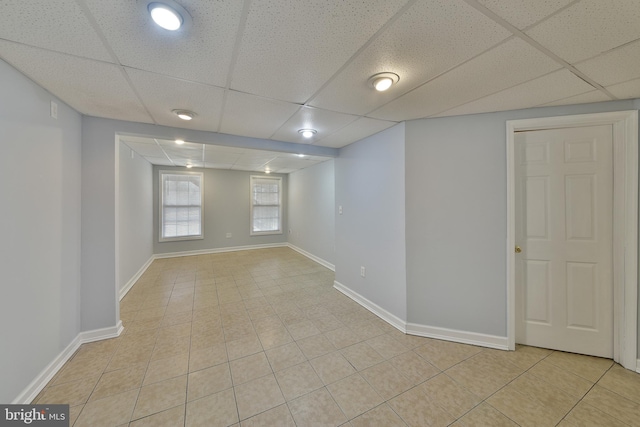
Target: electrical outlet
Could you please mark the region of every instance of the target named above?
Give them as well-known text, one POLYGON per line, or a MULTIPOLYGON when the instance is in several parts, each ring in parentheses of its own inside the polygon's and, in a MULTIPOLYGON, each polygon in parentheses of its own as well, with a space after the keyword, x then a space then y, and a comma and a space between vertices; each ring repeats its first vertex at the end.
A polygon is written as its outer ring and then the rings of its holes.
POLYGON ((57 119, 58 115, 58 108, 57 103, 56 103, 53 101, 51 101, 50 106, 50 114, 52 118, 57 119))
POLYGON ((231 238, 232 237, 232 233, 226 233, 226 238, 231 238))
POLYGON ((363 277, 364 279, 365 275, 365 267, 363 266, 361 266, 360 273, 361 277, 363 277))
POLYGON ((343 208, 341 204, 338 208, 339 214, 340 215, 344 214, 343 213, 343 208))

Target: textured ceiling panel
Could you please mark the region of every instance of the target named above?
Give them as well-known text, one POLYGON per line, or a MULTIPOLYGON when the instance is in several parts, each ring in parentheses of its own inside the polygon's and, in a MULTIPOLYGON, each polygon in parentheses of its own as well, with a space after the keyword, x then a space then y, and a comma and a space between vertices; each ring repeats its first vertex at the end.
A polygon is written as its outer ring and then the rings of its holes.
POLYGON ((223 117, 220 128, 220 132, 230 134, 267 139, 271 137, 277 129, 291 117, 301 107, 298 105, 269 99, 234 91, 228 91, 223 117))
POLYGON ((473 8, 462 1, 438 1, 436 2, 418 2, 396 21, 386 32, 363 51, 359 56, 310 102, 310 105, 328 109, 364 115, 403 93, 408 91, 490 48, 511 35, 508 31, 473 8), (368 79, 373 75, 382 72, 394 72, 400 76, 399 82, 386 92, 376 92, 368 83, 368 79))
POLYGON ((618 85, 607 86, 606 89, 610 91, 613 95, 621 99, 640 98, 640 79, 636 79, 624 83, 616 84, 618 85))
POLYGON ((637 78, 640 78, 640 41, 628 44, 622 47, 576 65, 578 69, 602 85, 605 86, 616 84, 637 78))
POLYGON ((183 128, 210 131, 216 131, 221 113, 224 90, 218 87, 189 82, 129 68, 125 69, 142 100, 158 124, 183 128), (191 121, 184 121, 178 118, 172 111, 174 109, 186 109, 194 112, 198 115, 191 121))
POLYGON ((513 39, 472 60, 375 111, 370 116, 377 118, 397 121, 432 116, 453 108, 548 73, 559 68, 558 64, 520 39, 513 39))
POLYGON ((146 4, 143 0, 84 0, 122 65, 185 79, 225 87, 242 8, 242 2, 237 0, 221 0, 211 1, 183 0, 179 2, 192 16, 192 26, 171 33, 154 25, 142 6, 146 4))
POLYGON ((640 8, 638 0, 582 0, 547 20, 527 31, 527 34, 562 58, 571 63, 592 57, 621 45, 640 38, 640 8))
POLYGON ((562 99, 545 104, 540 106, 552 106, 567 105, 576 104, 591 103, 609 101, 612 99, 599 90, 591 90, 593 91, 582 94, 562 99))
MULTIPOLYGON (((620 99, 640 96, 640 8, 637 0, 165 0, 181 4, 188 12, 186 27, 173 33, 152 25, 146 6, 150 0, 0 0, 0 57, 81 113, 92 116, 147 123, 338 148, 375 133, 397 122, 416 118, 517 108, 603 101, 609 98, 605 92, 584 88, 584 84, 569 75, 565 85, 555 78, 534 80, 558 70, 567 60, 596 84, 604 86, 620 99), (401 81, 386 93, 376 93, 366 85, 370 76, 381 71, 398 72, 401 81), (506 21, 517 26, 546 48, 541 50, 505 30, 506 21), (183 108, 193 110, 199 115, 193 122, 179 121, 170 111, 183 108), (302 139, 297 130, 311 127, 318 131, 314 138, 302 139)), ((234 143, 225 135, 204 140, 234 143)), ((232 155, 231 160, 206 162, 212 164, 231 165, 232 155)), ((172 154, 178 158, 183 152, 172 146, 172 154)))
POLYGON ((355 141, 357 141, 381 131, 390 127, 396 124, 395 122, 391 122, 363 117, 349 124, 338 131, 322 139, 315 144, 316 145, 338 148, 343 147, 355 141))
POLYGON ((205 162, 205 167, 207 168, 220 169, 231 169, 233 165, 232 163, 221 163, 209 162, 205 162))
POLYGON ((151 164, 167 166, 172 166, 175 164, 165 157, 157 158, 153 157, 141 156, 143 157, 151 164))
POLYGON ((437 116, 449 116, 519 109, 534 105, 539 105, 590 91, 594 88, 564 68, 563 69, 544 76, 460 106, 440 114, 437 116))
POLYGON ((0 41, 0 56, 17 68, 36 82, 63 100, 79 112, 84 114, 107 118, 149 123, 153 120, 147 113, 128 83, 120 67, 112 64, 80 58, 4 41, 0 41))
POLYGON ((140 155, 144 157, 150 157, 161 158, 166 157, 163 151, 152 139, 153 143, 141 143, 128 141, 121 138, 121 141, 125 143, 127 146, 140 155))
POLYGON ((476 0, 480 3, 519 29, 523 29, 539 21, 575 0, 476 0))
POLYGON ((307 0, 265 0, 251 3, 231 87, 240 91, 297 103, 304 103, 372 36, 405 4, 406 0, 307 0))
POLYGON ((273 139, 290 142, 306 144, 313 143, 327 135, 331 134, 353 121, 357 119, 357 116, 348 115, 320 109, 306 107, 302 108, 290 119, 273 135, 273 139), (301 129, 315 129, 318 133, 310 139, 305 139, 298 131, 301 129))
POLYGON ((50 50, 106 61, 114 61, 80 6, 73 0, 3 0, 0 4, 0 38, 50 50))
POLYGON ((209 146, 205 146, 205 153, 204 158, 205 162, 212 163, 218 163, 233 164, 241 157, 241 153, 232 153, 216 151, 209 150, 209 146))

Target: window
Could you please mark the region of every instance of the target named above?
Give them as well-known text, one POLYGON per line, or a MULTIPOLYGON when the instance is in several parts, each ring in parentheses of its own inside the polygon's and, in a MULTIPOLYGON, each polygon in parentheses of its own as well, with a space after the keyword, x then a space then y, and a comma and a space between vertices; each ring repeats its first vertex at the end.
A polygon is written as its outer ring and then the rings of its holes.
POLYGON ((202 224, 203 216, 202 200, 203 196, 203 173, 160 171, 160 178, 161 189, 160 194, 160 241, 199 239, 203 239, 203 228, 202 224))
POLYGON ((278 234, 282 234, 282 178, 278 177, 251 176, 251 235, 278 234))

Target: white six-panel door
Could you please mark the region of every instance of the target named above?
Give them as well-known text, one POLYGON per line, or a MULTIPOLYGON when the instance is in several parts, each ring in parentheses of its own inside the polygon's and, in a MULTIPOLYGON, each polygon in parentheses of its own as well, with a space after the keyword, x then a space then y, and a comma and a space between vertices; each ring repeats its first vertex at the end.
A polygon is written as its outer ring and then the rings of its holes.
POLYGON ((519 132, 515 136, 515 237, 517 248, 515 256, 516 316, 516 342, 529 345, 610 358, 613 357, 613 277, 612 273, 613 209, 613 170, 612 125, 519 132))

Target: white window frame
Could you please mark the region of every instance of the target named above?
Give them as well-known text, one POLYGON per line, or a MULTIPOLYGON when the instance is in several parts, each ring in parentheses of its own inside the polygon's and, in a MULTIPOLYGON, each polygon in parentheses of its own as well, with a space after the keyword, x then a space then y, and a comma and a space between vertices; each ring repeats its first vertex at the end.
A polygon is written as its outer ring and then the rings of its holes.
POLYGON ((204 174, 201 172, 188 172, 168 170, 159 170, 159 189, 158 193, 159 205, 159 242, 165 242, 191 240, 199 240, 204 239, 204 174), (171 237, 163 237, 164 213, 164 186, 163 184, 165 175, 182 175, 199 176, 200 180, 200 192, 201 196, 200 213, 200 235, 194 235, 171 237))
POLYGON ((283 190, 282 181, 282 177, 277 177, 265 175, 251 175, 250 178, 250 236, 270 235, 283 234, 283 229, 282 225, 283 219, 283 211, 282 196, 283 190), (278 203, 279 212, 278 225, 278 230, 260 231, 254 231, 254 206, 253 195, 254 181, 255 179, 266 180, 272 180, 277 182, 279 190, 278 193, 279 198, 278 203))

